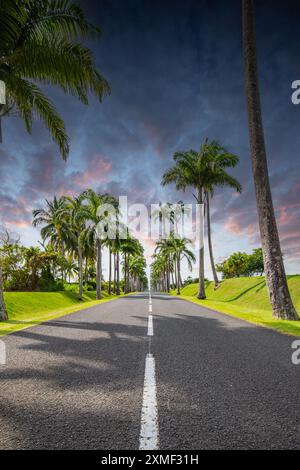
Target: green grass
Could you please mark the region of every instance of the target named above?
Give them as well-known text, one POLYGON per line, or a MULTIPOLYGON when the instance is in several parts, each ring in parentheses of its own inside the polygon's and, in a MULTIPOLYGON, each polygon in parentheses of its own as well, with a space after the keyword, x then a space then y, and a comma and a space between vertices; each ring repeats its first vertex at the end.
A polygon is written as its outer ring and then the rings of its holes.
POLYGON ((108 296, 107 292, 103 292, 103 299, 99 301, 96 300, 95 292, 85 292, 82 301, 77 300, 77 294, 73 292, 6 292, 4 295, 9 318, 8 321, 0 323, 0 336, 2 336, 40 323, 46 321, 86 308, 115 299, 115 295, 108 296))
MULTIPOLYGON (((263 326, 271 328, 283 333, 296 336, 300 336, 300 322, 278 320, 273 318, 264 277, 256 277, 248 278, 247 277, 224 280, 218 289, 214 291, 214 286, 213 282, 208 282, 206 292, 207 296, 207 300, 198 300, 196 297, 198 284, 192 284, 183 288, 181 292, 181 297, 214 310, 263 326)), ((300 316, 300 275, 288 276, 288 283, 292 298, 297 311, 300 316)), ((175 290, 171 294, 176 295, 175 290)))

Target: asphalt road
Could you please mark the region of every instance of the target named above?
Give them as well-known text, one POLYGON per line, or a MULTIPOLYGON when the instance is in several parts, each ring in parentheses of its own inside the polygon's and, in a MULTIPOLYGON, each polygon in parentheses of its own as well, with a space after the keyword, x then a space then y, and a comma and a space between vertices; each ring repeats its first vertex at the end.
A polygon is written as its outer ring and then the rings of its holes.
POLYGON ((4 337, 7 349, 7 366, 0 366, 0 449, 138 449, 140 444, 141 420, 143 420, 145 392, 145 358, 150 352, 155 361, 156 403, 151 405, 157 414, 156 426, 159 436, 158 449, 300 449, 300 367, 292 364, 291 359, 293 338, 237 320, 176 298, 152 293, 153 336, 148 336, 149 297, 147 293, 126 297, 78 312, 4 337))

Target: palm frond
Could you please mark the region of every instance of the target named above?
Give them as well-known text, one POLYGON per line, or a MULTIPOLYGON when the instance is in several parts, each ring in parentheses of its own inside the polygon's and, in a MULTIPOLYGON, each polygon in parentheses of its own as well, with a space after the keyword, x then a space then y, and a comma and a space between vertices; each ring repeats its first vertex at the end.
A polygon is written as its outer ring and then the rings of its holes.
POLYGON ((54 140, 58 145, 63 158, 66 159, 69 152, 69 141, 63 121, 56 111, 54 107, 50 101, 36 85, 19 77, 8 74, 5 81, 6 81, 7 90, 13 98, 14 102, 24 121, 28 132, 31 132, 33 116, 35 115, 44 122, 54 140))

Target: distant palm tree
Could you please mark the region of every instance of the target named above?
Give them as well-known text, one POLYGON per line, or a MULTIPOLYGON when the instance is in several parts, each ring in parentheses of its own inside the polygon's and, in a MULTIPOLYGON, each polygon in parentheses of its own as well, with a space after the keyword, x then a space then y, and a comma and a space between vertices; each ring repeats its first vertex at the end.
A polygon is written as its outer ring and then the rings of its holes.
POLYGON ((83 256, 85 233, 85 223, 89 216, 89 212, 83 203, 84 198, 84 194, 82 192, 79 196, 75 197, 66 196, 65 199, 67 211, 67 215, 68 227, 69 231, 68 234, 68 238, 69 248, 73 249, 77 253, 78 263, 78 299, 81 300, 83 299, 83 256))
POLYGON ((146 263, 144 256, 136 255, 138 256, 131 257, 129 261, 129 273, 131 277, 132 283, 131 287, 131 291, 140 291, 142 288, 142 283, 145 275, 146 263))
POLYGON ((123 264, 124 268, 124 292, 126 293, 130 292, 129 265, 131 256, 138 256, 142 254, 141 246, 137 239, 132 237, 128 231, 127 233, 127 237, 120 241, 120 250, 123 254, 124 262, 123 264))
MULTIPOLYGON (((108 236, 102 235, 101 237, 97 230, 98 224, 102 222, 104 216, 99 213, 99 209, 105 204, 111 204, 115 210, 117 204, 115 198, 106 194, 100 195, 91 189, 87 189, 82 195, 83 199, 88 203, 84 207, 86 221, 91 222, 86 229, 87 236, 90 238, 90 244, 96 248, 96 297, 98 300, 102 298, 102 287, 101 283, 102 277, 102 247, 108 236)), ((114 218, 113 222, 115 222, 114 218)))
MULTIPOLYGON (((66 202, 64 198, 57 198, 55 195, 53 201, 46 200, 46 209, 39 209, 33 210, 33 226, 36 227, 42 224, 41 234, 43 241, 49 241, 53 246, 55 250, 59 251, 63 258, 65 254, 65 246, 69 232, 66 217, 67 210, 66 209, 66 202)), ((64 279, 64 271, 62 266, 62 279, 64 279)))
POLYGON ((177 274, 176 276, 177 294, 180 295, 181 279, 181 260, 186 259, 189 269, 192 270, 192 263, 195 262, 195 254, 187 247, 191 242, 189 239, 176 237, 172 235, 166 240, 161 240, 157 242, 154 257, 154 261, 152 264, 152 271, 157 281, 158 279, 164 291, 168 289, 167 277, 169 260, 170 258, 174 260, 177 274))
POLYGON ((263 253, 264 259, 264 264, 267 284, 274 317, 289 320, 297 320, 298 316, 292 302, 288 288, 278 232, 274 210, 270 186, 264 136, 260 98, 256 46, 255 20, 254 11, 253 0, 243 0, 243 39, 245 74, 249 127, 249 133, 254 181, 256 196, 263 253))
POLYGON ((77 266, 71 253, 66 259, 66 276, 70 285, 71 281, 71 276, 72 278, 75 272, 76 274, 77 268, 77 266))
POLYGON ((53 201, 46 200, 46 209, 41 208, 33 210, 33 220, 32 224, 35 227, 42 225, 41 234, 43 241, 48 240, 63 256, 64 248, 64 242, 67 235, 67 222, 65 218, 66 212, 66 202, 64 198, 57 198, 55 195, 53 201))
POLYGON ((81 7, 69 0, 5 0, 0 3, 0 79, 5 83, 7 96, 7 104, 1 111, 2 116, 16 112, 24 121, 27 131, 31 132, 32 122, 35 116, 41 119, 58 145, 63 158, 67 158, 69 151, 69 143, 64 123, 51 102, 36 83, 59 86, 64 93, 68 93, 76 97, 85 104, 88 104, 88 93, 93 93, 101 100, 104 94, 109 92, 109 87, 107 82, 100 74, 95 65, 91 50, 83 46, 80 40, 98 36, 101 31, 87 21, 81 7))

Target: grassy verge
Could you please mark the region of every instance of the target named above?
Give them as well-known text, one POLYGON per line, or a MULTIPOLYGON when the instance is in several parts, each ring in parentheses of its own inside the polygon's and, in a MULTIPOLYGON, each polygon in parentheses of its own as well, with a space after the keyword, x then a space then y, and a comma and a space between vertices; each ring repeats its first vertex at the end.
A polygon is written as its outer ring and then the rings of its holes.
MULTIPOLYGON (((212 282, 208 282, 206 292, 207 296, 207 300, 199 300, 196 298, 197 290, 197 284, 192 284, 183 288, 180 297, 206 307, 247 321, 252 323, 273 329, 279 332, 296 336, 300 336, 300 322, 277 320, 273 319, 264 277, 255 277, 251 278, 240 278, 230 279, 223 281, 218 289, 214 291, 214 286, 212 282)), ((295 307, 300 315, 300 275, 288 276, 288 283, 295 307)), ((176 295, 175 290, 171 294, 176 295)))
POLYGON ((107 292, 103 292, 103 299, 99 301, 96 300, 95 292, 85 292, 82 301, 78 301, 76 293, 72 292, 8 292, 4 294, 9 317, 9 320, 5 322, 0 322, 0 337, 10 333, 65 315, 75 312, 79 310, 103 303, 116 298, 115 295, 108 296, 107 292))

